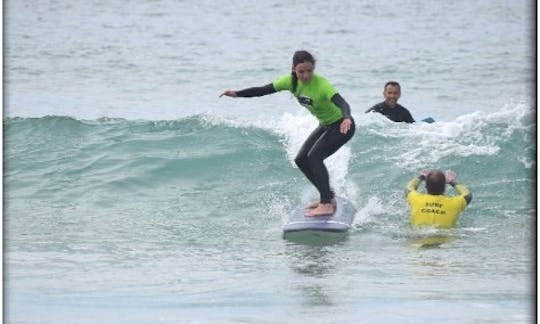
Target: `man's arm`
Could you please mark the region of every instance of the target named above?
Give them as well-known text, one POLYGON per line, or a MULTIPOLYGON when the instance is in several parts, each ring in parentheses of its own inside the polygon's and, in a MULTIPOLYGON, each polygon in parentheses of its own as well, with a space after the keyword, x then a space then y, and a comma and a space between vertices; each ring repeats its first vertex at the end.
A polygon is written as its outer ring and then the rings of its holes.
POLYGON ((466 186, 457 183, 456 178, 457 177, 455 172, 451 170, 447 170, 445 173, 445 178, 447 183, 451 185, 454 188, 458 195, 463 197, 468 205, 472 199, 472 195, 471 193, 466 186))
POLYGON ((405 190, 405 196, 407 197, 409 193, 413 191, 417 191, 417 189, 420 183, 424 180, 425 180, 425 176, 423 175, 419 175, 408 182, 408 183, 405 190))
POLYGON ((458 195, 462 196, 465 200, 467 204, 468 205, 472 199, 472 194, 466 186, 458 183, 454 181, 449 184, 454 188, 458 195))
POLYGON ((402 106, 401 105, 402 111, 402 121, 406 122, 407 123, 414 123, 415 121, 411 114, 409 110, 402 106))
POLYGON ((365 113, 373 112, 372 111, 380 112, 379 104, 377 104, 365 111, 365 113))

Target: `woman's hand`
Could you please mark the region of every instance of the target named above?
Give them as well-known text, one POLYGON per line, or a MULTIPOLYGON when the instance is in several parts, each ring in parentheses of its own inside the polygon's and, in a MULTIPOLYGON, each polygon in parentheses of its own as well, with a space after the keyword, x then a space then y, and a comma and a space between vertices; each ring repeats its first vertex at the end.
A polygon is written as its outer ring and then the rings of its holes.
POLYGON ((220 97, 225 96, 223 95, 230 97, 237 97, 237 95, 235 91, 231 90, 227 90, 225 91, 220 95, 218 96, 220 97))
POLYGON ((343 134, 347 134, 350 129, 351 125, 352 122, 350 118, 344 118, 340 125, 340 132, 343 134))

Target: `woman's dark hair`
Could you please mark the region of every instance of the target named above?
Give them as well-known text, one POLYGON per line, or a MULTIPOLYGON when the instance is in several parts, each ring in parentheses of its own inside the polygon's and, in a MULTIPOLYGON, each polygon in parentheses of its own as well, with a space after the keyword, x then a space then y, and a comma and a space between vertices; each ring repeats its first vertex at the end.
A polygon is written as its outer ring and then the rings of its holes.
POLYGON ((292 64, 293 70, 291 73, 292 77, 292 91, 293 95, 295 93, 297 88, 298 80, 297 76, 294 70, 294 67, 300 63, 309 62, 315 65, 315 59, 312 54, 304 50, 299 50, 301 51, 296 51, 293 56, 292 64))
POLYGON ((426 188, 428 193, 434 195, 439 195, 444 194, 445 190, 446 181, 445 176, 442 172, 438 170, 434 170, 429 173, 426 177, 426 188))

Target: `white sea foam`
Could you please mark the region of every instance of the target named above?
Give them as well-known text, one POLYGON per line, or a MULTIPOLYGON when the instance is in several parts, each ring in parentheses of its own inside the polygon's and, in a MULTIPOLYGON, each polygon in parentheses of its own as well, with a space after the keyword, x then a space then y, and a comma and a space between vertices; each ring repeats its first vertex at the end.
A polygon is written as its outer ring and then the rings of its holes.
POLYGON ((525 168, 530 169, 536 164, 536 161, 533 160, 528 157, 522 157, 517 159, 521 162, 522 162, 525 167, 525 168))
POLYGON ((411 169, 436 164, 441 160, 449 156, 495 155, 499 153, 501 148, 501 143, 508 139, 516 130, 531 126, 528 117, 532 112, 526 104, 519 104, 507 105, 500 110, 489 113, 476 111, 459 117, 452 121, 439 121, 431 124, 419 122, 414 124, 393 123, 380 115, 370 113, 361 123, 367 134, 404 142, 396 151, 396 146, 391 146, 394 151, 388 155, 389 159, 395 161, 397 165, 411 169))
POLYGON ((372 197, 368 199, 368 200, 366 205, 357 211, 354 222, 355 225, 362 225, 371 222, 374 216, 380 215, 388 211, 387 210, 384 205, 383 201, 377 197, 372 197))

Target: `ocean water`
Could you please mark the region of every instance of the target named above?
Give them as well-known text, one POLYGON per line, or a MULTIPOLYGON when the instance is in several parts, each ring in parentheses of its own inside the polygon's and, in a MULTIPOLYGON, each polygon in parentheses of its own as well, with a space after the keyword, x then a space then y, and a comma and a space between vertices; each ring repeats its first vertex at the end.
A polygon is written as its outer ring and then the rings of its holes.
POLYGON ((527 1, 461 1, 447 2, 410 1, 375 3, 364 1, 227 1, 70 1, 5 1, 3 150, 4 154, 4 320, 8 323, 495 323, 529 323, 535 320, 536 283, 536 110, 534 94, 533 2, 527 1), (326 161, 334 190, 354 203, 358 210, 353 227, 346 235, 308 235, 284 239, 281 227, 293 209, 317 195, 293 163, 295 154, 316 123, 287 93, 258 98, 217 98, 223 90, 266 84, 289 71, 291 54, 299 48, 311 50, 317 57, 317 72, 329 78, 352 107, 358 131, 347 145, 326 161), (473 200, 452 230, 411 229, 403 188, 423 168, 453 169, 473 193, 473 200), (432 116, 437 123, 399 124, 363 111, 382 100, 382 85, 391 78, 402 83, 402 102, 417 119, 432 116))

